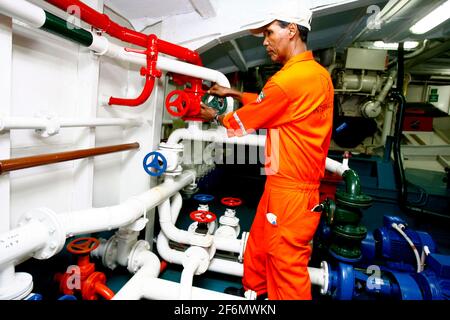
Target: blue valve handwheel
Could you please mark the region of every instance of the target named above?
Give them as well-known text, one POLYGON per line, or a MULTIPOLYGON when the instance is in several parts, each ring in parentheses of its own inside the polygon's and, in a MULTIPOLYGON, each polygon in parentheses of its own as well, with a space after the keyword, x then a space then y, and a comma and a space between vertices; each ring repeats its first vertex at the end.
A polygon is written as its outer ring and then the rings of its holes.
POLYGON ((193 199, 202 203, 206 203, 210 202, 214 200, 214 196, 206 194, 196 194, 193 198, 193 199))
POLYGON ((162 176, 161 175, 166 171, 167 167, 167 162, 166 158, 160 153, 155 151, 148 154, 147 154, 143 160, 143 165, 145 172, 151 176, 156 177, 162 176))

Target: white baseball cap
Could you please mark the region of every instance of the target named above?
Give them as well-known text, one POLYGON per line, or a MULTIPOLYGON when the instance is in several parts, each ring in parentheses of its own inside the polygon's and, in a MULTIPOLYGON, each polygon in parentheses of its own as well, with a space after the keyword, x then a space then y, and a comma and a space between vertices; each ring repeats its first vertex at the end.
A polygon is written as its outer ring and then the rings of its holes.
POLYGON ((283 3, 279 6, 264 14, 261 20, 246 26, 246 29, 249 29, 252 34, 259 36, 264 31, 264 27, 271 23, 275 20, 278 20, 290 23, 294 23, 302 26, 310 30, 311 30, 312 11, 305 7, 302 1, 297 0, 283 3))

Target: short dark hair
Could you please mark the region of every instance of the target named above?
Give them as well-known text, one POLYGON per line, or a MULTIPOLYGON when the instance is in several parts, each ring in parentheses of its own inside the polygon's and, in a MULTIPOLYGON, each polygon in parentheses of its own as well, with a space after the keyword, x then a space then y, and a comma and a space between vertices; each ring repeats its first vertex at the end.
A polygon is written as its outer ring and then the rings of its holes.
MULTIPOLYGON (((307 43, 308 33, 309 31, 310 30, 305 27, 297 24, 297 28, 299 32, 299 36, 301 40, 305 43, 307 43)), ((283 28, 287 28, 290 23, 285 21, 277 20, 280 27, 283 28)))

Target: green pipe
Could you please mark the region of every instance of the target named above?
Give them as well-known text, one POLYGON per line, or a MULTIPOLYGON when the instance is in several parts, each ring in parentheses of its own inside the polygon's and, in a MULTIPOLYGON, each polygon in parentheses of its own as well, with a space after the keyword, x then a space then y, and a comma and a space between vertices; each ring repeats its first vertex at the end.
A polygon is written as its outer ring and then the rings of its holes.
POLYGON ((354 170, 350 169, 346 171, 345 171, 342 176, 344 178, 346 185, 346 192, 351 195, 356 196, 360 195, 361 193, 361 186, 360 179, 358 175, 354 170))
POLYGON ((93 38, 92 33, 88 31, 74 25, 44 10, 46 16, 46 20, 44 25, 40 28, 54 34, 58 35, 82 45, 88 47, 93 43, 93 38))

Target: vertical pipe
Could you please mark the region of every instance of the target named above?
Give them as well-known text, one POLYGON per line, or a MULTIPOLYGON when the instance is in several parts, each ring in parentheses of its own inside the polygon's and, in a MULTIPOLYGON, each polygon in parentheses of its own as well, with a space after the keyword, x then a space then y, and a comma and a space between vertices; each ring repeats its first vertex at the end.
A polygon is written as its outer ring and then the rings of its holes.
POLYGON ((386 105, 386 108, 384 118, 382 134, 381 138, 381 142, 384 146, 386 143, 387 138, 391 133, 392 123, 393 119, 394 109, 394 104, 391 102, 386 105))
MULTIPOLYGON (((2 100, 0 104, 0 112, 7 117, 11 112, 11 89, 12 61, 12 18, 0 14, 0 90, 0 96, 2 100)), ((0 234, 7 233, 10 229, 10 176, 0 176, 0 234)), ((0 266, 0 289, 4 287, 8 287, 8 283, 12 282, 14 278, 15 269, 13 264, 0 266)), ((0 158, 10 157, 11 148, 10 133, 0 134, 0 158)), ((28 11, 25 4, 23 15, 28 17, 28 11)), ((4 6, 12 6, 12 2, 1 3, 4 6)), ((32 11, 31 18, 35 15, 32 11)))

